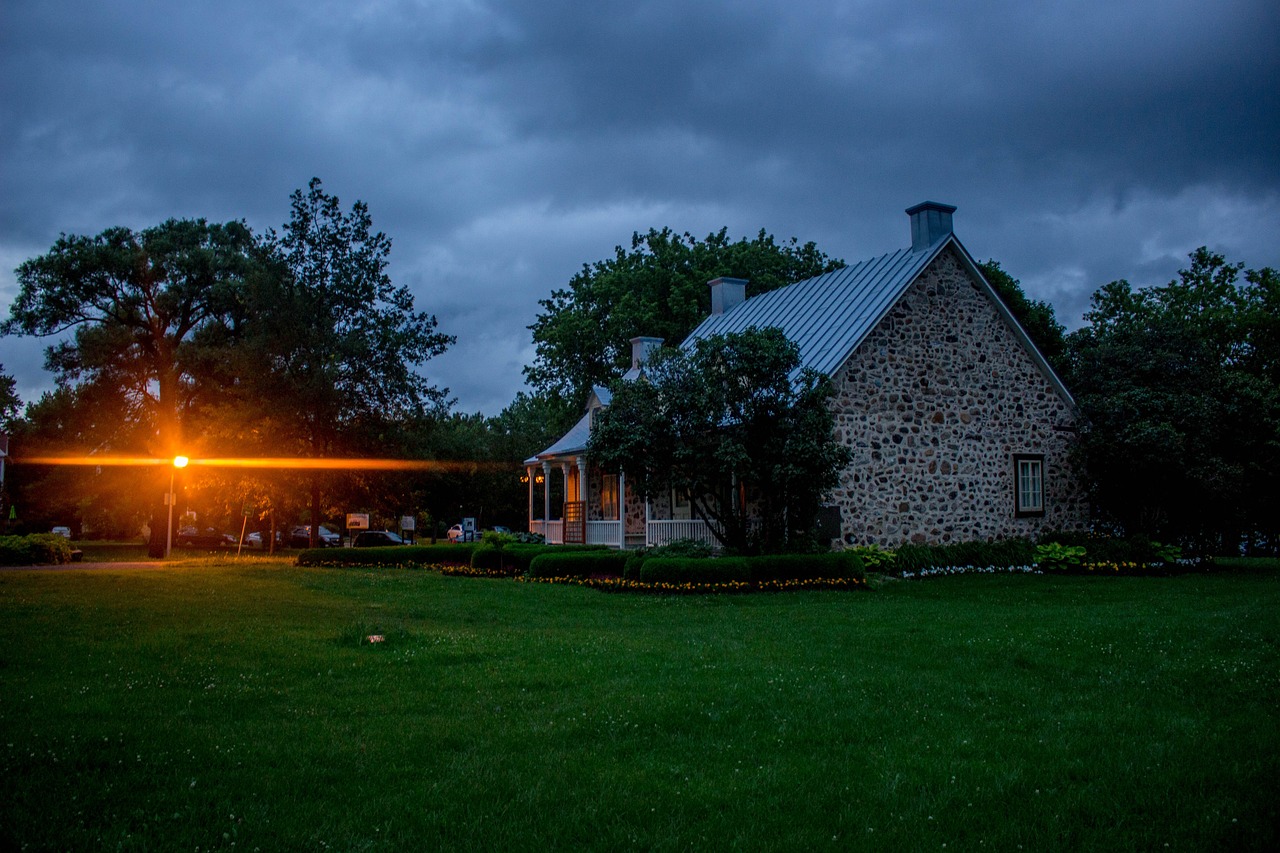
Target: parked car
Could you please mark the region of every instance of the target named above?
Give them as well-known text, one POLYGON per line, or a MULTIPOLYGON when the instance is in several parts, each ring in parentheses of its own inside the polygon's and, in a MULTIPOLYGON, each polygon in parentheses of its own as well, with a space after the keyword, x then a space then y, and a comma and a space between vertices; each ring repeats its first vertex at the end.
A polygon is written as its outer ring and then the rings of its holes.
POLYGON ((203 530, 189 526, 180 528, 175 535, 173 542, 174 546, 203 548, 216 548, 226 546, 233 546, 237 544, 237 539, 229 534, 221 533, 209 526, 203 530))
POLYGON ((366 530, 357 534, 353 541, 353 547, 378 547, 403 545, 407 544, 399 535, 393 532, 384 530, 366 530))
MULTIPOLYGON (((310 526, 299 526, 292 529, 288 541, 289 547, 302 548, 310 548, 310 526)), ((322 525, 318 529, 318 540, 317 547, 341 547, 341 536, 322 525)))
POLYGON ((52 528, 51 533, 55 535, 59 535, 70 540, 71 536, 71 531, 69 527, 65 526, 56 526, 52 528))
MULTIPOLYGON (((267 541, 270 537, 268 532, 253 531, 246 536, 245 543, 248 547, 255 548, 265 548, 267 541)), ((276 544, 278 548, 284 544, 284 536, 282 531, 277 531, 276 536, 276 544)))
POLYGON ((478 531, 467 532, 461 523, 458 523, 449 528, 447 535, 450 543, 470 541, 476 541, 481 537, 478 531))

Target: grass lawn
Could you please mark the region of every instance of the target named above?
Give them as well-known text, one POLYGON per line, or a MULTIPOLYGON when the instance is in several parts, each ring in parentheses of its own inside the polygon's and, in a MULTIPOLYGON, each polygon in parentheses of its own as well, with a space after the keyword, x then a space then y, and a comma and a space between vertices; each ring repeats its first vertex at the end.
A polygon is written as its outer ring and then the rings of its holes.
POLYGON ((0 847, 7 849, 597 849, 601 850, 776 849, 1276 849, 1280 768, 1280 572, 1260 571, 1163 578, 969 576, 889 583, 873 592, 654 598, 500 580, 445 578, 431 572, 311 569, 262 559, 164 568, 0 572, 0 847))

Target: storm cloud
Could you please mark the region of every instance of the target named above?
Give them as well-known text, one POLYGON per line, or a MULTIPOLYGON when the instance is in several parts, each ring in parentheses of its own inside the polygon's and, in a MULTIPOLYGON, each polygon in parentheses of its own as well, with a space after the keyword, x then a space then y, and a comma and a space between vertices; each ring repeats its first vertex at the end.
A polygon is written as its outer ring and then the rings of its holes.
MULTIPOLYGON (((956 233, 977 259, 996 258, 1036 298, 1050 300, 1067 326, 1078 325, 1093 290, 1111 280, 1165 283, 1202 244, 1253 267, 1280 266, 1280 58, 1280 6, 1267 2, 890 3, 886 2, 401 2, 41 3, 9 0, 0 16, 0 312, 16 294, 15 265, 48 249, 60 232, 94 234, 114 224, 142 228, 172 217, 245 220, 256 230, 280 226, 288 215, 288 194, 316 175, 347 205, 361 198, 394 243, 392 273, 459 343, 423 369, 433 382, 449 386, 461 409, 495 414, 520 390, 538 301, 639 230, 665 226, 702 236, 726 226, 732 236, 794 236, 850 261, 897 249, 908 241, 905 208, 926 198, 957 205, 956 233)), ((5 338, 0 358, 28 401, 49 385, 36 340, 5 338)))

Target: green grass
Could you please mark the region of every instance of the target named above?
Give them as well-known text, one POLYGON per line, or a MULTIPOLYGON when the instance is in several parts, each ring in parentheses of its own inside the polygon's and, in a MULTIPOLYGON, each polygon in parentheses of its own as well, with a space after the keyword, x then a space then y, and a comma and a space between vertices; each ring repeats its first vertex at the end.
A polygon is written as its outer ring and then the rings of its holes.
POLYGON ((1154 578, 970 576, 885 584, 873 592, 658 598, 404 570, 298 569, 279 562, 207 563, 160 569, 0 573, 0 847, 46 849, 591 849, 595 850, 828 849, 1275 849, 1280 772, 1280 575, 1265 572, 1154 578))

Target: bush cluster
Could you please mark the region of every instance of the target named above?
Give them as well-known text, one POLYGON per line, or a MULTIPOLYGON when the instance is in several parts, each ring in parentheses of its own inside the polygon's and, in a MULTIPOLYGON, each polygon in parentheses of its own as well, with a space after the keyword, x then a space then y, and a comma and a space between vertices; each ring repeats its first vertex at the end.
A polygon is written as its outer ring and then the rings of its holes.
POLYGON ((59 535, 44 533, 21 536, 0 536, 0 565, 13 566, 29 565, 62 564, 72 562, 72 549, 67 539, 59 535))
POLYGON ((826 579, 862 579, 864 572, 861 559, 851 551, 820 554, 788 554, 714 558, 652 557, 643 561, 640 566, 638 580, 645 583, 684 584, 727 583, 765 584, 826 579))
POLYGON ((989 542, 976 541, 934 546, 926 545, 905 545, 894 551, 893 571, 898 574, 915 574, 928 569, 962 566, 1004 568, 1029 565, 1035 562, 1036 546, 1030 539, 1011 538, 989 542))
POLYGON ((565 551, 557 549, 545 551, 536 556, 523 574, 531 578, 580 578, 614 576, 620 576, 628 559, 627 552, 608 549, 585 551, 565 551))

